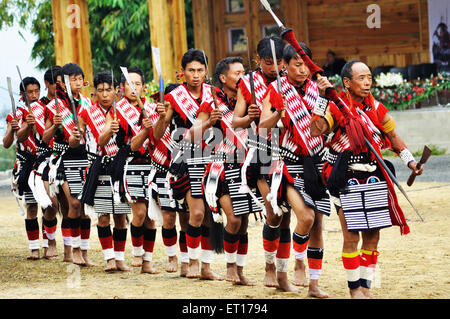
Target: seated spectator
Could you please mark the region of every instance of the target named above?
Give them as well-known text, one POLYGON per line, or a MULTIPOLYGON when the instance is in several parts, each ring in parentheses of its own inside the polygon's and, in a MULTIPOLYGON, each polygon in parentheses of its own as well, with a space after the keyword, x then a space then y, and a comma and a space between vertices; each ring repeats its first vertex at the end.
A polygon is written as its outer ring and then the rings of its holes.
POLYGON ((328 77, 332 76, 337 74, 340 75, 342 69, 346 62, 345 60, 340 58, 336 58, 336 54, 332 51, 330 49, 327 53, 327 62, 323 67, 324 72, 325 70, 325 75, 328 77))

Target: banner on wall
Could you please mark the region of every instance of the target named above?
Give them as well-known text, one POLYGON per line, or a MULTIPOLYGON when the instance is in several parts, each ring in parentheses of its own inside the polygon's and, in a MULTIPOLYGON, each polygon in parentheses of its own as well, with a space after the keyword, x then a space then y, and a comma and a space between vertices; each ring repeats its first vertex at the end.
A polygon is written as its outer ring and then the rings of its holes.
POLYGON ((430 52, 431 62, 437 64, 438 71, 450 71, 449 63, 450 59, 450 35, 449 31, 450 15, 450 1, 446 0, 428 0, 428 7, 430 42, 430 52))

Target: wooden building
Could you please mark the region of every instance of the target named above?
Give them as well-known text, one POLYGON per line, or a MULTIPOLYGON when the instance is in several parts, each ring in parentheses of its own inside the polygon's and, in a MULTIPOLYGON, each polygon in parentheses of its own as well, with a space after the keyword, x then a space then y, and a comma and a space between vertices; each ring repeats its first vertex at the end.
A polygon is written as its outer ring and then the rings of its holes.
MULTIPOLYGON (((393 65, 401 67, 411 64, 425 63, 430 61, 428 46, 428 23, 427 0, 271 0, 270 2, 276 13, 286 26, 294 29, 298 40, 307 43, 312 50, 314 60, 320 65, 325 64, 326 54, 330 49, 346 60, 358 58, 373 68, 382 65, 393 65), (372 3, 378 5, 380 10, 380 28, 369 28, 372 11, 370 11, 372 3)), ((263 9, 259 0, 192 0, 195 38, 196 47, 205 49, 214 62, 226 56, 233 55, 241 55, 247 61, 247 51, 246 36, 250 39, 251 52, 256 52, 256 46, 261 37, 279 31, 271 15, 263 9)))
MULTIPOLYGON (((339 56, 347 60, 358 58, 373 68, 383 65, 391 65, 402 67, 412 64, 427 63, 430 59, 429 49, 428 16, 427 0, 269 0, 276 13, 287 27, 293 28, 299 41, 307 42, 313 53, 313 58, 321 67, 325 62, 327 51, 331 49, 339 56), (378 15, 378 27, 372 28, 372 14, 378 15), (377 7, 379 12, 372 13, 374 3, 377 7)), ((247 61, 247 36, 251 52, 255 57, 257 44, 263 36, 280 32, 270 14, 264 10, 259 0, 191 0, 193 15, 195 46, 206 51, 212 66, 224 57, 240 55, 247 61)), ((87 0, 52 0, 52 6, 55 36, 56 62, 61 65, 71 60, 81 65, 85 71, 87 80, 92 82, 92 69, 87 0)), ((148 0, 150 16, 150 39, 152 46, 159 47, 161 51, 162 68, 166 81, 174 81, 176 72, 179 68, 182 55, 187 49, 185 6, 185 0, 148 0)))

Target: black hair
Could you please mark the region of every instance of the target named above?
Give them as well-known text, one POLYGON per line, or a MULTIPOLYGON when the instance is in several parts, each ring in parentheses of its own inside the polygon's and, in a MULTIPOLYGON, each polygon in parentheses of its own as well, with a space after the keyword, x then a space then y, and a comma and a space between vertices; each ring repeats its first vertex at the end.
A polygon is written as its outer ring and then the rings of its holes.
POLYGON ((50 84, 52 85, 56 83, 57 79, 58 75, 59 76, 63 77, 62 70, 63 69, 59 66, 53 66, 45 72, 44 77, 44 81, 46 81, 50 84))
POLYGON ((185 69, 187 65, 191 62, 196 61, 206 66, 208 62, 208 58, 205 53, 201 50, 197 49, 190 49, 183 55, 181 63, 182 64, 182 68, 185 69), (206 56, 206 60, 205 62, 205 58, 206 56))
MULTIPOLYGON (((298 55, 295 49, 289 44, 286 46, 283 51, 283 60, 288 64, 290 63, 291 59, 297 57, 298 55)), ((312 53, 310 49, 305 43, 301 42, 298 43, 302 49, 311 60, 312 60, 312 53)))
POLYGON ((29 85, 38 85, 39 89, 41 88, 39 81, 36 78, 32 77, 27 77, 23 78, 23 87, 22 85, 22 81, 19 86, 20 93, 25 93, 26 89, 28 86, 29 85))
POLYGON ((215 72, 213 77, 214 83, 220 87, 222 87, 222 84, 219 77, 223 74, 227 74, 230 69, 230 65, 235 63, 239 63, 243 64, 243 60, 242 57, 238 56, 236 57, 227 57, 218 62, 216 66, 215 72))
POLYGON ((112 79, 112 74, 108 72, 100 72, 102 73, 98 73, 94 78, 94 88, 97 89, 98 85, 105 83, 109 84, 111 87, 111 84, 114 80, 114 87, 117 87, 118 83, 117 83, 116 79, 112 79))
MULTIPOLYGON (((139 67, 135 66, 128 68, 128 73, 135 73, 139 75, 140 75, 142 82, 143 85, 145 82, 145 77, 143 71, 139 67)), ((121 84, 125 84, 126 79, 125 78, 125 77, 122 72, 121 79, 121 84)))
POLYGON ((166 95, 168 94, 182 84, 176 83, 171 83, 167 85, 165 89, 164 94, 166 95))
POLYGON ((336 53, 334 51, 330 50, 329 51, 328 49, 327 54, 333 55, 332 56, 336 57, 336 53))
POLYGON ((283 55, 283 51, 286 44, 282 38, 278 36, 272 35, 273 36, 268 36, 263 38, 258 44, 257 48, 257 52, 260 58, 269 58, 273 57, 271 49, 270 40, 273 40, 275 45, 275 50, 277 59, 282 59, 283 55))
POLYGON ((84 73, 81 67, 78 65, 74 63, 68 63, 62 67, 62 74, 65 75, 71 76, 72 75, 82 75, 82 76, 84 80, 84 73))
POLYGON ((346 63, 343 67, 341 71, 341 77, 342 81, 346 78, 352 79, 352 67, 355 63, 359 63, 362 61, 355 59, 346 63))

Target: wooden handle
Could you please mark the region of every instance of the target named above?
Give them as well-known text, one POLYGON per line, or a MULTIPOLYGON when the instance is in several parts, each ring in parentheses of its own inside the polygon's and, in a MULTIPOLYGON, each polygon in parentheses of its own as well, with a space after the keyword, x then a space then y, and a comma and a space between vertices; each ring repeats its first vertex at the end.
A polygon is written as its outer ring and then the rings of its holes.
MULTIPOLYGON (((414 182, 417 175, 413 173, 412 173, 408 179, 407 184, 410 188, 414 182)), ((420 161, 417 166, 417 169, 420 170, 423 164, 420 161)))

